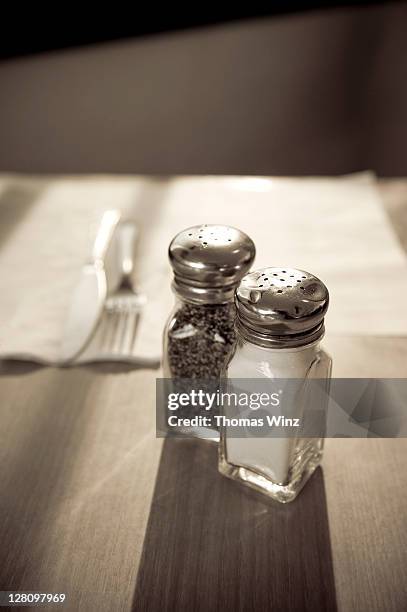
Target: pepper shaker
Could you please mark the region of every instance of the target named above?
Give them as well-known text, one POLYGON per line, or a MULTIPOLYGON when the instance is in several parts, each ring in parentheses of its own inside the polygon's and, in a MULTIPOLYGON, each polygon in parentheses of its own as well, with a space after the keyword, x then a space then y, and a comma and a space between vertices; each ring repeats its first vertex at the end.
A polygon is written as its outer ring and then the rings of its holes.
MULTIPOLYGON (((185 229, 175 236, 169 247, 169 259, 174 272, 172 288, 176 298, 176 303, 164 331, 163 372, 165 378, 202 380, 218 379, 226 364, 236 338, 234 326, 235 313, 234 298, 235 289, 252 264, 255 256, 255 247, 253 241, 244 232, 229 226, 204 224, 185 229)), ((193 406, 187 406, 188 414, 193 416, 193 406)), ((193 436, 201 432, 190 431, 193 436)))
MULTIPOLYGON (((241 387, 242 379, 265 379, 261 384, 262 391, 277 380, 295 379, 301 383, 291 406, 282 402, 281 409, 300 417, 303 424, 315 408, 309 386, 300 382, 314 378, 321 379, 328 392, 332 361, 328 354, 322 349, 320 343, 324 333, 324 318, 328 308, 329 296, 326 286, 314 275, 297 269, 269 267, 246 275, 237 290, 235 300, 237 312, 236 324, 237 338, 235 351, 228 365, 226 376, 231 387, 235 384, 241 387)), ((226 425, 220 428, 219 469, 221 473, 252 487, 283 503, 293 500, 321 461, 324 437, 313 438, 289 437, 258 437, 236 438, 226 425)))

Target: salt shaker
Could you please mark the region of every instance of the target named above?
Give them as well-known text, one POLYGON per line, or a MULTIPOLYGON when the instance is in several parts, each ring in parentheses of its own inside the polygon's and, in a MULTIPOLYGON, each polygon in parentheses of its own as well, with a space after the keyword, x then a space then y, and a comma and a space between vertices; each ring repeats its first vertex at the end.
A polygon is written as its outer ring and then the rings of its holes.
MULTIPOLYGON (((262 391, 276 379, 307 381, 314 378, 320 379, 328 392, 331 373, 332 360, 320 345, 324 332, 324 318, 328 308, 329 296, 326 286, 314 275, 297 269, 269 267, 246 275, 237 290, 235 300, 237 312, 236 325, 237 338, 235 351, 227 367, 227 384, 241 386, 243 381, 237 379, 265 379, 258 384, 262 391)), ((283 503, 294 499, 322 459, 324 437, 298 437, 294 434, 289 437, 233 437, 231 429, 222 425, 220 432, 219 469, 222 474, 244 483, 283 503)), ((297 415, 304 424, 314 408, 312 394, 306 384, 299 384, 300 393, 296 394, 292 406, 282 401, 281 409, 297 415)))
MULTIPOLYGON (((176 300, 174 309, 170 316, 164 331, 163 372, 165 378, 203 380, 218 379, 227 361, 236 338, 234 326, 235 313, 234 298, 235 289, 254 261, 255 253, 254 243, 244 232, 229 226, 204 224, 185 229, 175 236, 169 247, 169 259, 174 272, 172 287, 176 300)), ((193 410, 188 406, 189 413, 192 417, 193 410)))

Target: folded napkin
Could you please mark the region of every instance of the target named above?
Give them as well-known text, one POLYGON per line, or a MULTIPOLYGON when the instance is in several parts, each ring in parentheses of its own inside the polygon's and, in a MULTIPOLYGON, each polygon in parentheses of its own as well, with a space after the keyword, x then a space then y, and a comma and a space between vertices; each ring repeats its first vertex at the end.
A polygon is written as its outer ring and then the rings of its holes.
MULTIPOLYGON (((120 209, 123 217, 131 218, 132 208, 141 193, 141 181, 106 179, 53 179, 1 176, 0 181, 0 291, 3 297, 0 303, 0 358, 28 359, 42 362, 59 363, 62 338, 73 293, 80 277, 82 267, 89 259, 103 213, 112 208, 120 209)), ((135 275, 137 289, 146 296, 147 302, 140 317, 132 355, 124 355, 123 360, 145 365, 158 366, 161 355, 161 335, 163 323, 173 303, 169 288, 169 272, 166 257, 152 257, 147 228, 143 228, 138 245, 135 275)), ((98 334, 78 361, 91 361, 97 355, 98 334)), ((117 284, 112 256, 108 254, 106 263, 109 288, 117 284)), ((150 212, 139 210, 143 217, 150 212)))
POLYGON ((0 174, 0 320, 0 358, 35 354, 53 362, 58 357, 62 331, 73 292, 83 265, 88 259, 97 228, 104 211, 113 208, 120 209, 124 217, 134 219, 140 231, 135 266, 136 285, 147 297, 138 328, 134 353, 135 360, 158 361, 160 357, 162 330, 172 307, 171 272, 167 258, 168 245, 173 236, 183 228, 200 223, 223 223, 239 227, 252 237, 257 247, 255 266, 284 265, 306 269, 321 277, 330 290, 331 304, 327 319, 327 333, 341 335, 407 335, 407 310, 399 307, 407 298, 407 263, 403 252, 394 235, 382 206, 373 177, 369 174, 351 178, 332 178, 194 177, 154 178, 97 176, 42 178, 0 174))

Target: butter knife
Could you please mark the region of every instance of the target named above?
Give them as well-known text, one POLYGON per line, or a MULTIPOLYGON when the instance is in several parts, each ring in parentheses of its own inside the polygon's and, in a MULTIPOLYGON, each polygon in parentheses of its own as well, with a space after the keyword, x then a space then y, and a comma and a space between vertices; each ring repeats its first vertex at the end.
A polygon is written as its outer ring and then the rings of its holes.
POLYGON ((73 361, 84 349, 91 339, 101 317, 107 294, 107 285, 104 261, 108 247, 120 218, 120 212, 116 210, 109 210, 104 213, 94 244, 90 261, 83 266, 80 278, 73 295, 65 325, 60 350, 60 364, 67 364, 73 361))

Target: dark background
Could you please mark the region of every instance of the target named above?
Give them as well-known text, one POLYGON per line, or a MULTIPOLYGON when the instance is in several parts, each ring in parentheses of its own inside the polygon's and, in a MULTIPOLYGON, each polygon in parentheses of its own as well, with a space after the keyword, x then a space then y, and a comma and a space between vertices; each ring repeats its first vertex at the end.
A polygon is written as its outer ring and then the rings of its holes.
POLYGON ((47 173, 213 174, 328 175, 372 169, 382 176, 407 175, 407 2, 308 4, 272 2, 266 14, 245 10, 183 12, 182 17, 162 10, 158 5, 134 6, 132 15, 125 15, 118 5, 99 10, 90 17, 68 5, 57 5, 32 18, 22 7, 18 18, 4 18, 1 40, 0 83, 0 171, 47 173))
POLYGON ((364 2, 359 0, 314 2, 310 0, 301 2, 272 0, 260 9, 250 3, 250 7, 240 6, 238 2, 232 7, 209 7, 194 3, 193 6, 184 5, 177 8, 173 3, 170 10, 167 6, 133 3, 129 14, 123 11, 123 7, 108 5, 104 8, 101 4, 91 16, 67 3, 59 3, 55 14, 51 7, 44 16, 39 14, 38 7, 29 13, 14 10, 2 32, 0 39, 0 59, 60 49, 134 37, 157 33, 191 28, 237 20, 304 11, 320 8, 328 9, 337 6, 376 4, 381 2, 364 2))

